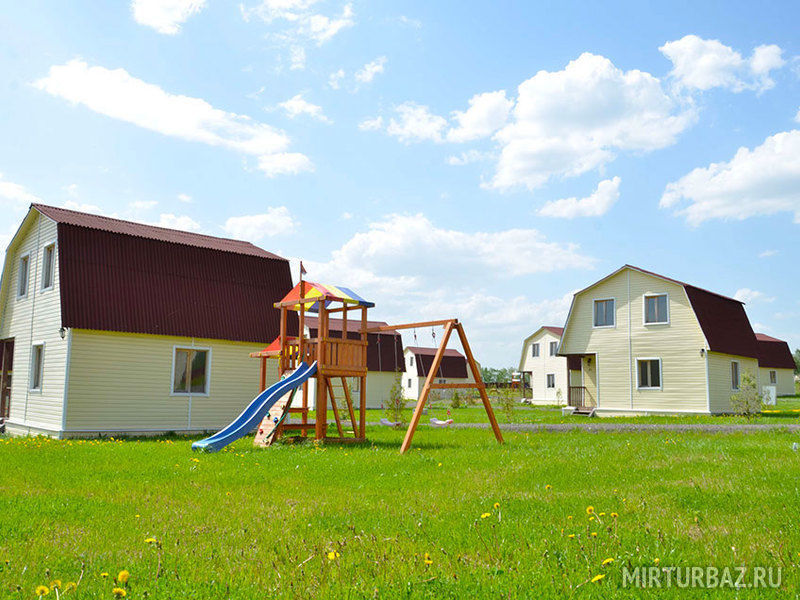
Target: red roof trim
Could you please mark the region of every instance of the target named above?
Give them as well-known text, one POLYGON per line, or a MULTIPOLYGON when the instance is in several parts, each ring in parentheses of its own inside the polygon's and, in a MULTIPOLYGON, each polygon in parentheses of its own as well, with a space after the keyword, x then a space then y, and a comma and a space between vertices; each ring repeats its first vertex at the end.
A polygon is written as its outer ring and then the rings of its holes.
MULTIPOLYGON (((422 347, 414 347, 410 346, 405 349, 411 352, 416 355, 425 356, 434 356, 438 350, 438 348, 422 347)), ((457 350, 453 349, 445 349, 444 356, 457 357, 465 358, 464 355, 457 350)))

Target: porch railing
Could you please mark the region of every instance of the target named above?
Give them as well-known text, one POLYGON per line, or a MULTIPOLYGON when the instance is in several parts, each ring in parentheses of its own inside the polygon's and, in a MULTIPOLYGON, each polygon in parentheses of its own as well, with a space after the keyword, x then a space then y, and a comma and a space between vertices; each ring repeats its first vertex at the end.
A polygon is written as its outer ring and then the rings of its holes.
POLYGON ((586 392, 586 388, 583 386, 569 386, 568 391, 568 405, 572 407, 580 407, 585 406, 586 392))

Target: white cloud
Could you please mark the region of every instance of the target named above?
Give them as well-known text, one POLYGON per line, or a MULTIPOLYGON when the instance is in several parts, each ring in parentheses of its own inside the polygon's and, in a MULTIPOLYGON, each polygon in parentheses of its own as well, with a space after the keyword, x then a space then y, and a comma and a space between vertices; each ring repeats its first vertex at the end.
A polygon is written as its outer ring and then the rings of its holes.
POLYGON ((131 8, 134 19, 141 24, 150 27, 163 34, 173 35, 179 32, 182 24, 186 22, 191 16, 201 11, 205 6, 207 0, 131 0, 131 8))
POLYGON ((284 206, 278 207, 269 207, 265 213, 261 214, 233 217, 228 218, 223 228, 228 236, 233 238, 257 243, 269 237, 291 233, 295 230, 297 225, 288 208, 284 206))
POLYGON ((305 49, 301 46, 294 46, 290 48, 290 70, 303 70, 306 65, 306 53, 305 49))
POLYGON ((428 107, 411 102, 405 102, 395 108, 398 117, 391 118, 386 128, 386 132, 390 135, 405 143, 424 141, 430 141, 439 142, 443 141, 443 132, 447 126, 447 119, 431 113, 428 107))
POLYGON ((61 206, 66 209, 93 214, 119 218, 116 214, 110 214, 99 206, 90 203, 78 202, 71 200, 66 200, 61 206))
POLYGON ((619 187, 621 180, 619 176, 612 179, 600 181, 594 192, 590 196, 580 199, 573 197, 547 202, 538 212, 542 216, 565 218, 570 219, 578 217, 594 217, 601 216, 607 213, 619 198, 619 187))
POLYGON ((383 73, 387 60, 386 56, 381 56, 376 59, 366 64, 359 70, 355 74, 355 79, 362 83, 367 83, 372 81, 376 75, 383 73))
POLYGON ((329 75, 328 84, 329 88, 337 90, 340 89, 342 81, 346 75, 344 69, 339 69, 329 75))
POLYGON ((678 180, 667 185, 660 202, 662 208, 675 208, 675 213, 685 217, 689 224, 695 226, 709 219, 735 219, 740 220, 759 215, 767 215, 783 212, 793 213, 795 222, 800 224, 800 129, 770 135, 760 146, 751 150, 744 147, 740 148, 729 162, 712 163, 708 167, 695 169, 678 180))
POLYGON ((32 203, 44 203, 41 199, 28 191, 23 185, 4 180, 1 172, 0 175, 0 205, 5 205, 6 208, 17 209, 25 208, 32 203))
POLYGON ((458 154, 447 157, 447 164, 454 166, 462 166, 487 160, 495 156, 491 153, 478 151, 479 150, 471 149, 458 154))
POLYGON ((353 214, 349 212, 345 211, 347 212, 343 212, 340 217, 343 220, 350 220, 353 218, 353 214))
POLYGON ((159 221, 150 223, 151 224, 166 228, 194 232, 198 232, 202 231, 202 226, 196 221, 190 217, 185 215, 176 215, 168 213, 160 214, 159 221))
POLYGON ((73 183, 63 187, 64 190, 69 196, 74 198, 78 196, 78 185, 74 183, 73 183))
POLYGON ((585 53, 558 72, 540 71, 518 87, 518 99, 513 111, 513 121, 494 135, 502 149, 494 177, 488 187, 503 189, 524 185, 530 190, 540 186, 553 177, 571 177, 602 167, 613 160, 617 151, 647 152, 668 146, 694 121, 694 111, 690 109, 681 110, 674 99, 665 92, 659 80, 648 73, 636 70, 622 71, 605 57, 585 53))
POLYGON ((679 87, 688 89, 703 90, 720 87, 736 92, 751 90, 762 92, 773 87, 774 83, 770 76, 770 72, 785 65, 781 48, 775 45, 762 45, 754 48, 751 57, 746 59, 738 52, 716 40, 707 40, 694 35, 687 35, 680 39, 666 43, 658 49, 674 64, 670 74, 679 87))
POLYGON ((154 200, 137 200, 139 201, 134 201, 129 204, 129 208, 134 211, 139 212, 151 210, 157 206, 158 202, 154 200))
POLYGON ((302 97, 302 92, 285 101, 278 104, 290 118, 295 118, 302 115, 307 115, 315 119, 325 123, 331 123, 330 119, 324 115, 322 107, 309 102, 302 97))
POLYGON ((383 128, 383 118, 380 116, 373 118, 367 118, 363 120, 359 123, 358 128, 363 131, 377 131, 383 128))
POLYGON ((193 200, 191 196, 187 194, 183 193, 178 193, 177 198, 180 202, 187 203, 192 203, 193 200))
POLYGON ((773 249, 769 249, 761 252, 758 255, 759 258, 766 258, 774 256, 778 254, 779 253, 778 251, 773 249))
POLYGON ((447 133, 447 141, 458 142, 464 142, 488 137, 506 124, 514 102, 507 98, 504 90, 492 92, 488 92, 474 95, 469 101, 469 108, 465 111, 453 111, 452 116, 457 125, 447 133))
POLYGON ((315 170, 313 164, 308 157, 301 153, 279 153, 266 155, 258 157, 258 168, 269 177, 274 177, 280 175, 294 175, 315 170))
MULTIPOLYGON (((227 148, 257 158, 259 164, 270 165, 285 159, 290 140, 286 134, 266 124, 255 121, 249 117, 217 109, 202 99, 168 93, 158 86, 133 77, 123 69, 110 70, 99 66, 90 67, 86 62, 76 59, 65 64, 50 67, 48 76, 34 83, 37 88, 76 104, 82 104, 94 111, 168 136, 227 148)), ((296 167, 303 163, 305 171, 311 168, 310 160, 303 155, 292 155, 296 167)), ((268 176, 283 172, 299 172, 295 170, 263 169, 268 176)))
POLYGON ((733 298, 745 303, 764 302, 770 303, 774 301, 775 297, 769 297, 763 292, 746 288, 741 288, 735 292, 733 298))
MULTIPOLYGON (((327 261, 303 260, 312 280, 349 285, 365 298, 378 303, 373 315, 393 323, 455 317, 464 322, 471 343, 479 361, 485 364, 515 363, 518 359, 519 341, 540 325, 564 323, 572 295, 561 292, 554 298, 535 300, 522 295, 499 296, 497 290, 508 289, 509 281, 521 276, 542 274, 565 269, 589 269, 595 264, 594 258, 581 255, 578 246, 547 241, 541 233, 531 228, 496 232, 465 232, 438 227, 423 215, 389 215, 353 236, 332 253, 327 261)), ((429 331, 420 332, 420 344, 430 344, 429 331)))
POLYGON ((798 109, 798 111, 794 118, 795 121, 799 123, 800 123, 800 109, 798 109))

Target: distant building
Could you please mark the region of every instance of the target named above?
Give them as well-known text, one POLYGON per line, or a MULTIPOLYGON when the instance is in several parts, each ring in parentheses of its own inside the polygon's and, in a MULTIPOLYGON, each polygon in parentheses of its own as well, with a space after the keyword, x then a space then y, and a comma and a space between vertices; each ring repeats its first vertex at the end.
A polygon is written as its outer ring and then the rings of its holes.
MULTIPOLYGON (((403 388, 406 399, 417 401, 430 371, 438 348, 409 346, 404 351, 406 372, 403 381, 403 388)), ((468 366, 466 358, 462 353, 454 349, 446 349, 439 368, 435 374, 435 383, 474 383, 474 378, 468 366)), ((452 395, 452 390, 446 389, 434 390, 439 393, 441 397, 448 397, 452 395)), ((471 389, 466 391, 471 394, 471 389)))
POLYGON ((569 382, 568 377, 567 358, 558 355, 558 348, 563 331, 563 327, 551 326, 542 326, 524 340, 519 365, 521 377, 520 387, 523 397, 535 404, 542 404, 553 405, 567 403, 569 382))
POLYGON ((795 394, 794 376, 795 363, 789 347, 786 342, 762 333, 756 333, 759 353, 759 378, 761 386, 776 386, 777 396, 795 394))

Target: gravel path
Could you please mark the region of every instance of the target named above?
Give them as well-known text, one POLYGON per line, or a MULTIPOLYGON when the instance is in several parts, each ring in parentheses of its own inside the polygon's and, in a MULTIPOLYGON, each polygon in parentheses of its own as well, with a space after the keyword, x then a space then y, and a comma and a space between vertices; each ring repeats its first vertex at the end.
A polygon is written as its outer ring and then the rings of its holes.
MULTIPOLYGON (((501 430, 521 432, 566 432, 578 430, 595 433, 604 432, 657 432, 661 431, 678 432, 689 432, 694 431, 716 433, 758 432, 771 431, 779 431, 796 432, 800 431, 800 424, 684 424, 666 423, 662 424, 628 423, 588 423, 575 423, 537 424, 533 423, 521 424, 500 424, 501 430)), ((482 429, 490 428, 488 423, 463 423, 453 425, 454 428, 465 429, 475 428, 482 429)))

